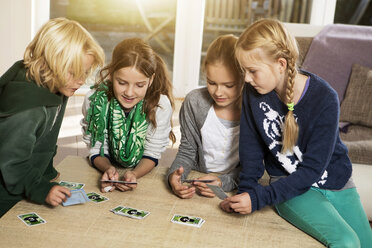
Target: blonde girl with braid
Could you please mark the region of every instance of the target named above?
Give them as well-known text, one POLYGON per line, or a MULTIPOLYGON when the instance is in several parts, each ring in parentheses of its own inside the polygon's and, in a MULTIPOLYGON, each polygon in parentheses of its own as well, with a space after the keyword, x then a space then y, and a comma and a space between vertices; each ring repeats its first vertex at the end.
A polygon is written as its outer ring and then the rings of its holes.
POLYGON ((91 164, 103 173, 101 185, 101 192, 107 192, 116 189, 123 191, 132 190, 136 188, 137 179, 147 174, 157 165, 161 155, 170 141, 175 142, 175 137, 171 128, 171 119, 174 103, 172 92, 172 86, 166 65, 162 59, 149 45, 139 38, 130 38, 122 41, 115 47, 112 56, 112 61, 100 71, 100 80, 86 96, 83 106, 84 117, 81 122, 83 129, 83 139, 89 148, 91 164), (123 178, 119 178, 118 168, 126 169, 123 178), (131 183, 124 183, 103 182, 107 180, 120 180, 131 183))
POLYGON ((353 167, 347 154, 347 149, 340 139, 338 127, 339 115, 339 102, 335 90, 325 81, 312 73, 298 70, 296 66, 298 51, 296 42, 280 21, 269 19, 262 19, 249 26, 240 37, 236 45, 236 57, 245 75, 246 84, 244 88, 240 127, 239 153, 241 166, 240 179, 237 195, 229 197, 220 203, 220 207, 227 212, 237 212, 243 214, 249 214, 270 205, 274 205, 279 215, 328 247, 372 247, 372 232, 351 176, 353 167), (263 176, 265 168, 270 177, 270 185, 262 185, 257 182, 263 176))

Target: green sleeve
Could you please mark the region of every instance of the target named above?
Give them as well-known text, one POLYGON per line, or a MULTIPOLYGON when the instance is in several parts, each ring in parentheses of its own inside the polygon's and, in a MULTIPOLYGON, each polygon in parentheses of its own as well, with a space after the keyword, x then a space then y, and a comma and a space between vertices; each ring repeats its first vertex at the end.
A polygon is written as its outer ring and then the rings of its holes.
POLYGON ((43 175, 49 164, 48 160, 44 165, 39 158, 43 156, 42 153, 35 156, 34 149, 39 137, 47 130, 47 125, 48 121, 46 109, 43 107, 32 108, 15 114, 5 118, 0 118, 0 140, 3 141, 0 147, 0 157, 2 161, 0 165, 1 174, 3 178, 6 191, 11 195, 24 195, 31 200, 40 203, 44 203, 49 190, 57 183, 52 183, 46 178, 43 175))

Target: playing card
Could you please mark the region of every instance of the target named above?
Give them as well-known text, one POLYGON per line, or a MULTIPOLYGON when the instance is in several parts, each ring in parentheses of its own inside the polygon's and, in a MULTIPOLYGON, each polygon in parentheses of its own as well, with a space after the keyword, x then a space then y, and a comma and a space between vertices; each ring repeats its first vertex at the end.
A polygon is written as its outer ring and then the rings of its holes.
POLYGON ((101 180, 101 182, 113 183, 128 184, 137 184, 137 182, 119 181, 121 180, 101 180))
POLYGON ((116 214, 132 218, 138 219, 142 219, 149 215, 150 213, 150 212, 129 207, 123 206, 119 206, 111 210, 113 212, 116 214))
POLYGON ((110 210, 110 211, 114 213, 118 213, 122 208, 123 210, 123 206, 118 206, 114 208, 110 210))
POLYGON ((207 184, 207 185, 214 193, 219 199, 223 200, 228 197, 224 191, 218 186, 217 185, 207 184))
POLYGON ((41 224, 45 224, 46 222, 45 220, 40 217, 37 213, 33 212, 31 213, 30 213, 18 215, 18 219, 19 218, 28 226, 35 226, 41 224))
POLYGON ((190 183, 197 182, 210 183, 214 181, 215 180, 207 179, 209 180, 205 179, 186 179, 181 181, 183 182, 181 183, 190 183))
POLYGON ((205 220, 199 217, 190 216, 175 214, 171 220, 171 222, 178 224, 187 225, 189 226, 200 227, 204 224, 205 220))
POLYGON ((79 204, 82 204, 90 200, 83 189, 77 189, 75 190, 71 190, 71 196, 68 198, 67 198, 66 202, 62 202, 63 207, 64 206, 67 206, 79 204))
POLYGON ((87 196, 90 201, 97 203, 99 203, 109 200, 109 199, 97 193, 93 192, 89 192, 88 194, 87 192, 87 196))
POLYGON ((59 185, 70 189, 82 189, 85 185, 86 184, 74 182, 62 181, 61 181, 60 180, 59 185))

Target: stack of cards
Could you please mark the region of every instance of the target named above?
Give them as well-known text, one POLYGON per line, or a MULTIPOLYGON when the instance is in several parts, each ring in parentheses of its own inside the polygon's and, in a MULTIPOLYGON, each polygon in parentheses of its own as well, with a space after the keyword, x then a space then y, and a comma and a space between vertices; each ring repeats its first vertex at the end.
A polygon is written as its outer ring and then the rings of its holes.
POLYGON ((18 219, 19 217, 23 222, 24 223, 28 226, 35 226, 40 224, 44 224, 47 222, 42 218, 37 214, 38 213, 33 212, 31 213, 30 213, 18 215, 18 219))
POLYGON ((117 206, 117 207, 111 210, 109 210, 116 214, 132 218, 139 219, 143 219, 150 214, 150 212, 143 210, 133 208, 124 206, 117 206))
POLYGON ((62 202, 63 207, 64 206, 67 206, 79 204, 82 204, 89 201, 89 199, 84 190, 82 189, 77 189, 69 191, 71 192, 71 196, 68 198, 67 198, 66 202, 62 202))
POLYGON ((198 227, 198 228, 202 226, 204 224, 205 220, 199 217, 190 216, 182 215, 175 214, 171 220, 171 222, 179 224, 191 226, 198 227))

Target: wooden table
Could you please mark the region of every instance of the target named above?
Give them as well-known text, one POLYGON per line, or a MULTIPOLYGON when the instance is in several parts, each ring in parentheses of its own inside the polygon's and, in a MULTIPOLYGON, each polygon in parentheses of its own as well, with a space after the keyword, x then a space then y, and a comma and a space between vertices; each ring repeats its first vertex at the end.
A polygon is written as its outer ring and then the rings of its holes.
MULTIPOLYGON (((192 199, 184 200, 177 197, 169 191, 164 179, 168 167, 160 165, 143 178, 139 179, 137 189, 131 192, 122 192, 116 191, 104 194, 110 200, 102 203, 88 202, 84 204, 65 207, 61 206, 51 208, 45 205, 39 205, 23 200, 16 205, 0 219, 0 247, 35 247, 39 248, 76 247, 178 247, 240 247, 302 247, 323 247, 319 242, 288 223, 276 214, 272 208, 268 207, 250 215, 228 214, 222 211, 218 206, 220 200, 216 198, 207 198, 196 195, 192 199), (149 211, 150 215, 142 220, 133 219, 113 214, 109 210, 119 205, 123 205, 149 211), (174 214, 179 214, 197 216, 206 220, 203 226, 199 228, 175 224, 170 221, 174 214), (16 215, 35 212, 48 222, 37 226, 27 227, 16 215)), ((56 168, 61 174, 60 180, 85 183, 84 191, 99 193, 99 185, 100 173, 90 166, 85 158, 73 156, 67 156, 56 168)))

